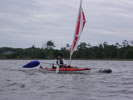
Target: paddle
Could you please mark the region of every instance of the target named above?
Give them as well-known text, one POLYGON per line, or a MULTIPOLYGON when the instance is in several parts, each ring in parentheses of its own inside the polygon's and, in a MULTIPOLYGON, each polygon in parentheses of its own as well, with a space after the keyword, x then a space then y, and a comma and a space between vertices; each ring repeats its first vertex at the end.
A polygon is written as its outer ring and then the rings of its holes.
POLYGON ((63 64, 55 64, 51 63, 41 62, 42 63, 54 65, 58 65, 56 67, 56 73, 60 72, 59 71, 59 66, 63 64))
POLYGON ((36 67, 41 63, 38 61, 32 61, 23 66, 23 68, 32 68, 36 67))
POLYGON ((59 66, 60 65, 56 66, 56 73, 60 72, 59 71, 59 66))

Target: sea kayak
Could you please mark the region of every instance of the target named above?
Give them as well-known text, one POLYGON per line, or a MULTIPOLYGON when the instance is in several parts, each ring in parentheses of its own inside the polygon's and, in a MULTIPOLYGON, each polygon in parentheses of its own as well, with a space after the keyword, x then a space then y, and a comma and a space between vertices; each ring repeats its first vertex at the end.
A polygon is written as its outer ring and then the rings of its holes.
MULTIPOLYGON (((59 68, 59 73, 61 73, 66 74, 64 73, 69 74, 86 74, 92 69, 88 68, 82 68, 72 67, 70 68, 59 68)), ((56 73, 56 69, 49 68, 45 68, 41 67, 38 69, 43 72, 50 73, 56 73)))

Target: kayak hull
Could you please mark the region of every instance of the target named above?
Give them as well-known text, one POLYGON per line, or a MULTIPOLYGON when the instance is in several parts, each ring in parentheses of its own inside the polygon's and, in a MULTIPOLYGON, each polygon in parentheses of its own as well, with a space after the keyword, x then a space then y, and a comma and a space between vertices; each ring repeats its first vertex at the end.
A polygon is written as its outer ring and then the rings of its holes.
MULTIPOLYGON (((85 74, 90 73, 88 72, 92 69, 88 68, 59 68, 59 73, 62 74, 85 74)), ((44 68, 42 68, 38 69, 42 72, 49 73, 56 73, 56 69, 44 68)))

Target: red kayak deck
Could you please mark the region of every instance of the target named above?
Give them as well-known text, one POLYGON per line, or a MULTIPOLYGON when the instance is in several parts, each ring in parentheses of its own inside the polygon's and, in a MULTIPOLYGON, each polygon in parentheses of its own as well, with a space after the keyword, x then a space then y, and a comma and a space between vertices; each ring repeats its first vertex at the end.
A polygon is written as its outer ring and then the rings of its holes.
MULTIPOLYGON (((90 70, 90 68, 59 68, 59 71, 81 71, 90 70)), ((56 71, 56 69, 44 68, 39 68, 42 70, 52 71, 56 71)))
MULTIPOLYGON (((61 73, 66 74, 64 73, 71 74, 86 74, 92 69, 88 68, 75 68, 71 67, 73 68, 59 68, 59 72, 57 73, 61 73)), ((48 68, 40 68, 40 71, 47 73, 55 73, 56 71, 56 69, 48 68)))

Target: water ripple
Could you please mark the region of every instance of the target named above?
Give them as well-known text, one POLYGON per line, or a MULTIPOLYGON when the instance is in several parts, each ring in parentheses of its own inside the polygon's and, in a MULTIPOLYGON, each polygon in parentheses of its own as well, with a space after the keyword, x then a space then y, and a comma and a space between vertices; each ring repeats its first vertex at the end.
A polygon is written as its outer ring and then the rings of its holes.
MULTIPOLYGON (((1 60, 0 63, 0 100, 38 100, 36 99, 43 100, 132 100, 133 98, 133 74, 132 76, 133 71, 132 66, 133 66, 133 62, 131 61, 101 61, 75 60, 72 63, 75 65, 86 66, 90 66, 92 67, 92 71, 88 74, 63 74, 43 73, 38 70, 38 68, 32 69, 23 69, 22 66, 29 61, 24 60, 1 60), (113 73, 110 74, 98 73, 99 68, 109 68, 113 70, 113 73)), ((47 62, 54 62, 51 60, 47 60, 49 61, 44 61, 47 62)))

